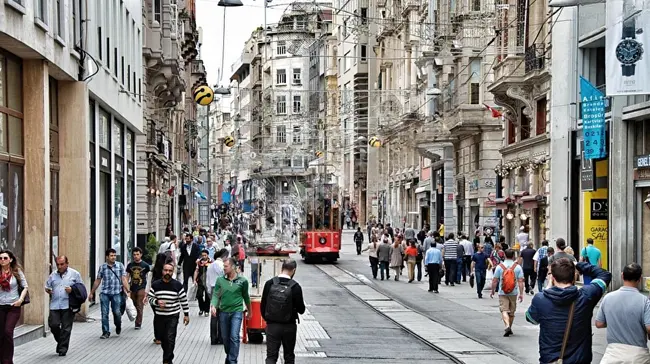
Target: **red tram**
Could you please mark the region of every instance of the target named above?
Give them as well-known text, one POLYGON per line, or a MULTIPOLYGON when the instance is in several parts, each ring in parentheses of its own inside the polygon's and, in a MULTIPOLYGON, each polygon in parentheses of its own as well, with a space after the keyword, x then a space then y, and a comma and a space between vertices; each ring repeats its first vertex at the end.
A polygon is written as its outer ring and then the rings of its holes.
POLYGON ((340 209, 337 201, 334 197, 336 188, 332 185, 323 185, 321 191, 314 191, 314 199, 310 202, 305 210, 307 212, 306 221, 306 226, 303 226, 300 233, 300 253, 304 260, 308 263, 325 260, 333 262, 339 258, 339 254, 341 247, 341 224, 340 209))

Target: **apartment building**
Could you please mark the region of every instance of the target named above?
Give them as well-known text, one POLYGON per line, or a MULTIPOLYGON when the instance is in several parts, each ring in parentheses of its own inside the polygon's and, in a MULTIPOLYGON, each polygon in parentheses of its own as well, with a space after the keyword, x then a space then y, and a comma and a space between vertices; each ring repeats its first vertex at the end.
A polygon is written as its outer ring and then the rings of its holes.
MULTIPOLYGON (((91 2, 63 0, 59 1, 4 1, 0 7, 0 40, 1 84, 0 121, 3 132, 0 141, 0 194, 3 227, 0 231, 0 249, 11 249, 21 262, 29 285, 40 285, 56 267, 53 258, 64 253, 72 266, 80 272, 86 283, 90 284, 107 248, 115 248, 123 262, 135 241, 135 135, 142 132, 142 99, 139 95, 142 77, 142 19, 140 3, 135 1, 91 2)), ((31 290, 31 304, 26 306, 16 335, 19 343, 45 334, 49 299, 42 289, 31 290)))
POLYGON ((179 2, 175 0, 153 0, 143 3, 143 22, 145 29, 142 57, 145 65, 146 79, 140 96, 146 101, 144 133, 137 136, 138 164, 137 203, 139 207, 137 221, 138 246, 144 246, 150 234, 160 240, 164 235, 167 224, 171 224, 174 232, 180 232, 183 224, 188 224, 198 219, 198 209, 197 184, 201 189, 203 181, 198 178, 199 136, 206 133, 204 121, 198 120, 197 107, 192 98, 193 90, 198 86, 206 83, 206 74, 202 60, 198 59, 200 38, 195 19, 196 9, 194 0, 179 2))
POLYGON ((550 66, 546 59, 550 56, 550 38, 551 19, 547 16, 549 8, 545 2, 530 2, 522 0, 513 0, 494 8, 498 19, 496 39, 496 57, 493 69, 493 81, 488 87, 488 91, 493 95, 494 103, 503 108, 504 130, 500 149, 501 159, 495 169, 497 176, 496 207, 500 221, 499 226, 507 241, 512 242, 522 226, 528 231, 532 242, 538 244, 548 237, 548 221, 551 202, 548 197, 550 190, 550 166, 548 162, 550 154, 549 119, 551 80, 550 66))
POLYGON ((230 108, 231 103, 229 95, 223 95, 220 100, 215 100, 210 110, 209 118, 210 132, 209 142, 210 150, 210 159, 209 166, 212 176, 211 180, 212 184, 211 186, 213 203, 218 205, 226 202, 230 202, 230 177, 231 153, 229 153, 230 148, 224 145, 224 138, 231 134, 232 126, 232 120, 230 108), (224 199, 224 192, 226 196, 224 199))

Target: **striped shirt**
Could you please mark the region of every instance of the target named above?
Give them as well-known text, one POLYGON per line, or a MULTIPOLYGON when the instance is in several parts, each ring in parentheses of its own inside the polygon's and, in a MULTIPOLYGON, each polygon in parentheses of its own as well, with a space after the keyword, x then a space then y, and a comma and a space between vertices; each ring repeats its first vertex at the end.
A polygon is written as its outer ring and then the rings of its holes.
POLYGON ((444 244, 444 259, 447 260, 456 260, 458 257, 458 249, 459 245, 457 241, 453 240, 447 240, 444 244))
POLYGON ((156 315, 170 316, 179 314, 182 309, 185 316, 189 316, 189 306, 186 293, 185 292, 182 283, 172 278, 169 282, 165 282, 161 279, 155 281, 151 284, 151 288, 148 294, 148 302, 154 307, 154 311, 156 315), (160 307, 159 302, 162 301, 165 303, 165 307, 160 307))

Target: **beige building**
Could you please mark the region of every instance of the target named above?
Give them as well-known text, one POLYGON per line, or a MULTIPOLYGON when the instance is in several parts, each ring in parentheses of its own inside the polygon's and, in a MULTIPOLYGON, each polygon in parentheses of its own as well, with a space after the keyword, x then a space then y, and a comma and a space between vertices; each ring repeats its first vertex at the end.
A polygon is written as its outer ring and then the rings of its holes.
POLYGON ((51 271, 55 269, 54 256, 67 254, 71 266, 80 272, 88 286, 107 248, 115 248, 123 261, 135 242, 135 136, 142 133, 142 20, 140 3, 135 1, 109 2, 61 1, 57 2, 41 1, 4 1, 0 7, 0 84, 0 127, 3 131, 0 141, 0 249, 12 250, 22 263, 30 288, 31 304, 25 306, 16 335, 18 343, 43 335, 47 329, 48 299, 42 287, 51 271))

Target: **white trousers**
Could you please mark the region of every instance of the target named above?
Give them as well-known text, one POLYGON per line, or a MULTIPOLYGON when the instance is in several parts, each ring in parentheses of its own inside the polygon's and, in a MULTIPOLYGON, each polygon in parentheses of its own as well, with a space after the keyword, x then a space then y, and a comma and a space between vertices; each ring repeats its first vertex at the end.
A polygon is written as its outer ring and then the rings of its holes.
POLYGON ((642 348, 637 346, 615 343, 608 345, 600 363, 603 364, 650 364, 650 354, 647 348, 642 348))

